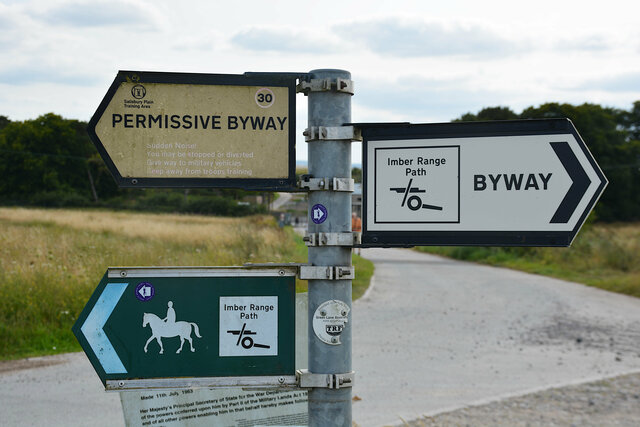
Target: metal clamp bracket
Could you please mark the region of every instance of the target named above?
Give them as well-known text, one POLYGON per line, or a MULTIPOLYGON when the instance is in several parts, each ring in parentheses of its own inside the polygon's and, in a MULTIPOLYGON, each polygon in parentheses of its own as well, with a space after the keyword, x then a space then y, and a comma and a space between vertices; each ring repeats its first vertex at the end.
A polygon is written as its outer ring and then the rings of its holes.
POLYGON ((299 266, 299 280, 353 280, 355 277, 355 268, 352 266, 299 266))
POLYGON ((318 233, 311 233, 304 236, 303 240, 307 246, 345 246, 352 247, 361 243, 361 232, 339 233, 334 233, 320 232, 318 233))
MULTIPOLYGON (((292 275, 294 268, 299 279, 304 280, 351 280, 355 278, 355 268, 352 266, 313 266, 308 264, 296 263, 286 263, 282 264, 274 263, 245 263, 243 267, 248 268, 265 269, 263 268, 278 269, 278 276, 292 275)), ((332 234, 330 233, 319 233, 322 234, 332 234)))
POLYGON ((337 79, 326 78, 324 79, 311 79, 307 81, 302 81, 297 85, 296 90, 299 93, 303 93, 307 96, 309 92, 317 92, 332 91, 348 93, 352 95, 354 94, 354 82, 349 79, 335 78, 337 79))
POLYGON ((322 140, 343 140, 362 141, 361 129, 353 126, 337 126, 333 127, 321 126, 313 126, 306 129, 303 133, 306 142, 322 140))
POLYGON ((303 175, 299 182, 299 187, 302 189, 307 189, 316 191, 325 190, 348 192, 353 192, 355 187, 353 178, 313 178, 308 175, 303 175))
POLYGON ((353 387, 355 379, 355 372, 352 371, 348 373, 336 374, 315 374, 310 372, 306 369, 296 370, 296 378, 298 382, 298 386, 301 388, 321 388, 338 389, 348 387, 353 387))

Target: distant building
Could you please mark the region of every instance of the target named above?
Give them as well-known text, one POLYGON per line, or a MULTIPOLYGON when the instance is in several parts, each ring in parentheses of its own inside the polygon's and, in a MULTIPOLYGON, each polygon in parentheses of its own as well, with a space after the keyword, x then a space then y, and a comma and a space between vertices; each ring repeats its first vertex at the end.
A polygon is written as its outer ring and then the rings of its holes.
POLYGON ((362 183, 355 183, 354 187, 354 191, 352 194, 352 212, 355 212, 361 219, 362 217, 362 183))

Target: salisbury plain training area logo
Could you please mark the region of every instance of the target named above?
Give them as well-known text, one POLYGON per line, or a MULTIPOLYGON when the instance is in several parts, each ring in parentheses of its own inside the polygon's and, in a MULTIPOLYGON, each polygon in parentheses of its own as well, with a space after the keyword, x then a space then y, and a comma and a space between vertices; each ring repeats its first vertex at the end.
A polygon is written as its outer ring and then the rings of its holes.
POLYGON ((144 86, 140 84, 137 84, 132 87, 131 92, 132 96, 137 99, 141 99, 145 97, 146 93, 146 90, 144 86))

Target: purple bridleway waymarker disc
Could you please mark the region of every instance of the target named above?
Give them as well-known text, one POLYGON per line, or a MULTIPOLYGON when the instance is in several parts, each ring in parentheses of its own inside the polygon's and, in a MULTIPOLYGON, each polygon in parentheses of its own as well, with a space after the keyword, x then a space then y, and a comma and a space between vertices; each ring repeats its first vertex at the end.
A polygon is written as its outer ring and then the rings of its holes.
POLYGON ((312 221, 316 224, 320 224, 324 222, 327 218, 328 214, 326 207, 321 204, 317 204, 312 207, 311 215, 312 219, 312 221))
POLYGON ((136 286, 135 293, 136 298, 141 301, 145 302, 151 300, 155 294, 155 289, 151 283, 147 282, 141 282, 136 286))

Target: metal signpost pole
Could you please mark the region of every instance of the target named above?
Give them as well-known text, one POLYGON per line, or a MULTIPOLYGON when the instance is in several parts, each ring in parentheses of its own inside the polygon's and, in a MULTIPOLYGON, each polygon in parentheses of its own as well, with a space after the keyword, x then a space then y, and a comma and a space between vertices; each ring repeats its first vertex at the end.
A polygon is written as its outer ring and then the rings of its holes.
MULTIPOLYGON (((311 71, 307 82, 308 106, 308 128, 305 133, 308 143, 308 160, 309 174, 313 179, 322 178, 335 183, 331 188, 326 182, 321 183, 326 191, 309 191, 309 217, 308 234, 319 233, 351 233, 351 191, 339 191, 336 183, 342 178, 351 178, 351 138, 347 138, 337 129, 351 120, 351 98, 353 91, 349 71, 323 69, 311 71)), ((340 280, 340 266, 351 267, 351 246, 312 245, 308 248, 309 264, 313 266, 329 266, 336 273, 331 280, 309 280, 309 373, 314 374, 329 374, 328 377, 338 378, 340 374, 351 373, 352 366, 351 301, 352 297, 351 280, 340 280), (344 321, 331 322, 332 318, 344 321)), ((351 387, 337 387, 312 387, 308 394, 309 416, 309 426, 351 426, 351 387)))

